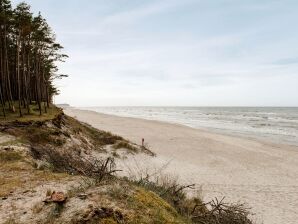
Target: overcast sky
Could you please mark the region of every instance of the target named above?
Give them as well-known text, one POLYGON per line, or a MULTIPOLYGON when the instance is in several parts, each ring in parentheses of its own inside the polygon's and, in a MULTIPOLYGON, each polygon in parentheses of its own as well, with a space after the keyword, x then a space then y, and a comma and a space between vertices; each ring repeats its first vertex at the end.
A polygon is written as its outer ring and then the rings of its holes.
MULTIPOLYGON (((27 0, 34 12, 41 11, 55 32, 60 43, 65 47, 65 51, 70 57, 65 64, 60 66, 62 73, 67 73, 70 77, 57 83, 62 93, 55 98, 56 103, 68 103, 75 106, 237 106, 298 106, 298 0, 87 0, 27 0)), ((21 1, 13 0, 14 5, 21 1)))

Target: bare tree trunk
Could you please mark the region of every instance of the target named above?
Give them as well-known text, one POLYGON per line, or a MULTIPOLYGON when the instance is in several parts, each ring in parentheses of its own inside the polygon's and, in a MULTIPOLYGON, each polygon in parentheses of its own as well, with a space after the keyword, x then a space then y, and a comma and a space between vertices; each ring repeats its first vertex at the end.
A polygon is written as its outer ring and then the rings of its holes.
POLYGON ((18 88, 18 97, 19 111, 20 117, 24 116, 22 115, 21 100, 21 88, 20 71, 20 53, 19 55, 20 47, 20 38, 18 35, 17 44, 17 55, 16 59, 18 60, 16 60, 17 66, 16 64, 17 72, 18 88))
POLYGON ((0 85, 0 98, 2 106, 3 114, 4 117, 6 117, 5 108, 5 103, 3 98, 2 89, 0 85))
POLYGON ((46 99, 47 107, 50 108, 50 104, 49 93, 48 84, 46 84, 46 99))
POLYGON ((27 58, 27 77, 25 79, 25 84, 26 88, 25 86, 26 92, 27 108, 27 113, 30 114, 30 101, 29 97, 30 99, 28 88, 30 81, 30 58, 29 53, 28 51, 27 58))
POLYGON ((36 87, 37 101, 39 109, 40 115, 41 117, 42 113, 41 100, 40 83, 40 60, 38 55, 36 56, 37 58, 35 73, 36 71, 35 76, 36 74, 36 87))
POLYGON ((13 100, 11 88, 10 75, 9 62, 8 58, 7 41, 7 37, 6 26, 4 26, 4 46, 5 60, 4 58, 6 69, 5 68, 6 73, 7 89, 7 95, 8 99, 9 109, 15 112, 15 109, 13 104, 13 100))
MULTIPOLYGON (((45 68, 43 66, 42 73, 42 84, 40 85, 44 84, 45 86, 45 74, 44 76, 45 72, 45 68)), ((45 98, 44 105, 44 110, 46 114, 47 112, 47 103, 46 105, 47 100, 45 98)), ((43 94, 42 95, 43 100, 46 96, 46 94, 44 94, 44 90, 43 89, 41 90, 43 94)))

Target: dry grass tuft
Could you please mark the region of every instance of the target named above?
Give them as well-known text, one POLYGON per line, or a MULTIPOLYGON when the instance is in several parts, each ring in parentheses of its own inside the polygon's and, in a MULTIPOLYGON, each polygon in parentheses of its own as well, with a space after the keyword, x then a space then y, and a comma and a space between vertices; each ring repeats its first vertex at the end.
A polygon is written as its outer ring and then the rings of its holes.
POLYGON ((127 149, 131 152, 133 153, 137 153, 140 149, 129 142, 124 140, 120 140, 122 141, 116 141, 118 142, 114 143, 113 148, 116 149, 127 149))
POLYGON ((22 158, 21 154, 17 152, 13 151, 5 151, 1 152, 0 150, 0 162, 5 163, 9 162, 13 162, 21 160, 22 158))
POLYGON ((3 223, 4 224, 18 224, 18 223, 15 219, 11 217, 12 218, 10 218, 3 223))
POLYGON ((43 202, 39 202, 37 203, 34 205, 33 205, 31 209, 34 214, 38 214, 42 211, 44 204, 43 202))

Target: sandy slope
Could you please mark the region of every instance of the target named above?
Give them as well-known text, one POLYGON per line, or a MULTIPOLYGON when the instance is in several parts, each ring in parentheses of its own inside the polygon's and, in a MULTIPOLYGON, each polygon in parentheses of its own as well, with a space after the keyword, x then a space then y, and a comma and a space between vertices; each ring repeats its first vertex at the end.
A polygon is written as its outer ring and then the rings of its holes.
POLYGON ((169 161, 168 170, 172 173, 180 176, 182 181, 202 185, 203 193, 205 200, 215 197, 226 196, 226 200, 247 202, 257 214, 255 218, 259 223, 270 224, 296 224, 298 219, 298 147, 268 143, 260 141, 222 135, 178 125, 161 122, 130 118, 125 118, 69 108, 67 108, 66 113, 92 125, 97 128, 114 132, 139 144, 143 137, 153 151, 157 153, 157 157, 153 159, 144 159, 142 165, 154 164, 160 167, 169 161))

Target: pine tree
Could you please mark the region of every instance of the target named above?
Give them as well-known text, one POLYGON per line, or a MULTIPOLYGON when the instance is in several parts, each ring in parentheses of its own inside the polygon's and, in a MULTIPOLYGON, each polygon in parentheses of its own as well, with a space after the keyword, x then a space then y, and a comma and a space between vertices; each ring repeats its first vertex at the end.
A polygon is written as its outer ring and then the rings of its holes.
POLYGON ((15 113, 14 101, 18 101, 18 109, 20 116, 23 116, 22 108, 26 108, 29 115, 30 111, 30 104, 35 103, 38 105, 40 116, 43 110, 46 114, 51 103, 53 95, 59 93, 53 84, 53 79, 65 77, 67 75, 57 75, 58 69, 56 62, 63 61, 68 56, 59 52, 64 48, 58 43, 56 43, 55 36, 47 22, 40 13, 34 17, 29 5, 23 2, 17 5, 15 9, 12 9, 11 4, 9 0, 0 0, 0 83, 0 101, 4 117, 6 108, 15 113))

